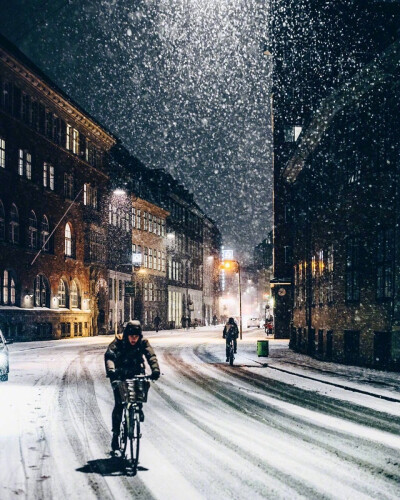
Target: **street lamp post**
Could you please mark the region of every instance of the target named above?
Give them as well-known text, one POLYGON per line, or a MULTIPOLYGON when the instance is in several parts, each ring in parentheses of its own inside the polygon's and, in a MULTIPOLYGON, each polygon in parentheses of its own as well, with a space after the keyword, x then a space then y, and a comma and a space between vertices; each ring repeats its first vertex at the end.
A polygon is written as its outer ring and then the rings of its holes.
POLYGON ((241 281, 241 270, 239 261, 230 259, 228 260, 224 260, 221 266, 222 269, 226 270, 231 268, 232 264, 235 264, 237 267, 238 277, 238 281, 239 303, 239 327, 240 339, 242 339, 242 302, 241 281))
MULTIPOLYGON (((120 267, 128 266, 132 267, 132 263, 128 263, 124 264, 120 264, 116 265, 114 272, 115 273, 114 294, 114 332, 116 336, 118 333, 118 301, 119 289, 117 277, 117 272, 120 267)), ((130 318, 131 316, 131 309, 130 311, 130 318)), ((131 304, 130 302, 130 306, 131 308, 131 304)))

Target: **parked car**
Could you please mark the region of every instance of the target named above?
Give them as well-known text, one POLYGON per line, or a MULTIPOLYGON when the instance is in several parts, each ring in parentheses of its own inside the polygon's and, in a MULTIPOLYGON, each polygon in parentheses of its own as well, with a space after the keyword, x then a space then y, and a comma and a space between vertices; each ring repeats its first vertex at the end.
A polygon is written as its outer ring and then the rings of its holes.
POLYGON ((247 328, 254 327, 260 328, 261 326, 261 319, 259 318, 249 318, 247 322, 247 328))
POLYGON ((8 381, 9 365, 9 353, 6 340, 5 339, 1 330, 0 331, 0 382, 3 381, 8 381))

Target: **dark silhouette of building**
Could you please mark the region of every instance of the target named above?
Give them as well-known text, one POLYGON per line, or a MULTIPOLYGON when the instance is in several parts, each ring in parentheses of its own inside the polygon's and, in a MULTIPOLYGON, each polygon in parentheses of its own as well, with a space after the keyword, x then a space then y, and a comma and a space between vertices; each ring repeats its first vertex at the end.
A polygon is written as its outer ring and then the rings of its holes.
POLYGON ((274 278, 273 283, 276 302, 276 327, 291 333, 290 347, 324 359, 386 367, 397 367, 400 361, 397 270, 398 264, 398 216, 397 199, 399 142, 395 132, 399 122, 394 110, 398 95, 396 71, 399 63, 399 9, 395 2, 373 1, 320 2, 276 2, 273 16, 275 73, 274 96, 274 278))

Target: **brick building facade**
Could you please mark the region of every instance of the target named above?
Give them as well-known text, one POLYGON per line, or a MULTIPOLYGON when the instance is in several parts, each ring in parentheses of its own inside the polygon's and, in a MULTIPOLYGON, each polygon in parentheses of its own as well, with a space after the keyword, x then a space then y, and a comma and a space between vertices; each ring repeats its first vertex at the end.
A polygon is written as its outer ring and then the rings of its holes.
POLYGON ((102 205, 108 179, 103 169, 103 154, 114 142, 114 138, 76 105, 11 44, 1 37, 0 42, 0 274, 1 281, 0 310, 0 326, 7 335, 19 339, 57 338, 73 335, 92 335, 97 333, 102 290, 106 283, 106 245, 107 233, 102 218, 102 205))

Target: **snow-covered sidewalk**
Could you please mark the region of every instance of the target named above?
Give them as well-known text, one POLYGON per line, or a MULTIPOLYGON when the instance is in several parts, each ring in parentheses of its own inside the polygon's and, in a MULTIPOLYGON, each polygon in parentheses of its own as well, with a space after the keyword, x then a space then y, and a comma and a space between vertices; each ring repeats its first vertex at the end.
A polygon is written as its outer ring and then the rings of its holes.
POLYGON ((394 401, 400 403, 400 373, 380 370, 356 366, 344 365, 338 363, 321 361, 304 354, 297 353, 289 349, 288 344, 288 340, 269 339, 269 356, 265 358, 262 357, 258 358, 256 353, 251 357, 255 362, 265 364, 270 368, 308 378, 346 389, 394 401))

